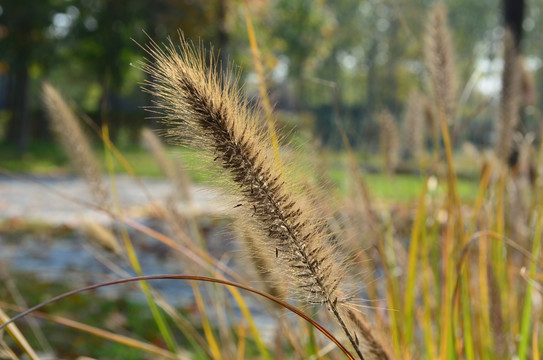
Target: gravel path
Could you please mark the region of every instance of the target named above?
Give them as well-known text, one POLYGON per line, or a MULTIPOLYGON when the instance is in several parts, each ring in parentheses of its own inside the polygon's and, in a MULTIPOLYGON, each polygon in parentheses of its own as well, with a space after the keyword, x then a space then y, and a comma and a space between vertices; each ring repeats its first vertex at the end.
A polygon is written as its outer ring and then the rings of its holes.
MULTIPOLYGON (((92 203, 92 197, 85 182, 80 178, 72 176, 64 177, 32 177, 33 181, 27 181, 5 177, 0 177, 0 221, 12 219, 22 219, 26 221, 37 221, 53 225, 65 225, 76 227, 82 220, 107 224, 112 220, 105 214, 83 205, 70 200, 70 197, 92 203), (55 191, 68 195, 64 197, 55 191)), ((117 189, 120 202, 127 215, 134 217, 144 217, 150 201, 139 184, 129 176, 121 175, 116 178, 117 189)), ((217 206, 217 201, 220 197, 219 193, 209 188, 193 185, 192 194, 194 205, 191 210, 201 214, 217 215, 217 213, 224 212, 224 208, 217 206)), ((142 179, 142 182, 155 201, 164 203, 171 194, 172 190, 168 182, 160 179, 142 179)), ((180 211, 187 211, 180 203, 180 211)))
MULTIPOLYGON (((89 245, 89 241, 81 231, 84 222, 97 222, 108 226, 113 222, 108 215, 73 201, 67 197, 73 197, 86 202, 93 202, 84 180, 73 176, 53 177, 33 177, 33 181, 17 180, 0 176, 0 221, 34 221, 54 227, 64 226, 76 230, 53 235, 41 231, 13 234, 0 232, 0 273, 8 271, 12 279, 18 283, 26 281, 43 281, 47 283, 61 283, 75 289, 83 284, 95 283, 111 279, 113 273, 106 263, 113 263, 132 275, 130 266, 111 253, 89 245), (59 196, 57 191, 68 196, 59 196)), ((178 204, 179 212, 189 211, 198 214, 209 253, 238 271, 247 271, 236 263, 239 251, 224 221, 216 221, 231 210, 220 204, 223 196, 218 191, 200 186, 193 186, 191 190, 193 203, 190 209, 184 204, 178 204)), ((184 273, 194 271, 194 267, 186 268, 187 261, 169 248, 152 238, 129 228, 130 236, 133 240, 144 274, 184 273)), ((125 214, 139 222, 165 233, 168 231, 161 220, 150 217, 150 202, 139 184, 130 177, 122 175, 116 178, 119 199, 125 214)), ((172 305, 189 307, 194 305, 192 289, 187 282, 164 280, 152 284, 172 305)), ((272 338, 275 321, 263 310, 262 303, 247 295, 246 300, 265 337, 272 338)), ((159 179, 142 179, 144 186, 157 202, 165 203, 172 192, 169 182, 159 179)), ((144 297, 140 290, 127 287, 109 287, 93 292, 105 298, 127 297, 145 303, 144 297)), ((209 315, 214 318, 212 308, 209 315)))

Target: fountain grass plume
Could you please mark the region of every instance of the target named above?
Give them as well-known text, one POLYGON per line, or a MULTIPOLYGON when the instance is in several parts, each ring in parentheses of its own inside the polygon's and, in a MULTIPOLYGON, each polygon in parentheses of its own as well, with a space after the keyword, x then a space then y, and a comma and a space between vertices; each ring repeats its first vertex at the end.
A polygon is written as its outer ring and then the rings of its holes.
POLYGON ((538 95, 536 86, 536 82, 535 78, 534 73, 529 70, 524 61, 520 61, 519 68, 520 66, 520 87, 521 103, 521 107, 525 107, 531 105, 535 105, 537 102, 538 95))
POLYGON ((434 95, 438 104, 445 112, 446 117, 449 122, 454 120, 456 113, 458 88, 457 73, 455 65, 455 55, 450 32, 447 22, 447 12, 445 4, 440 1, 435 4, 430 11, 427 28, 425 52, 426 64, 434 90, 434 95))
POLYGON ((422 96, 417 90, 413 90, 409 94, 404 116, 404 122, 403 126, 405 135, 405 150, 416 160, 420 160, 424 152, 424 135, 425 137, 424 128, 424 105, 422 96))
POLYGON ((318 211, 312 208, 295 185, 288 182, 283 170, 278 168, 266 140, 259 112, 243 97, 236 77, 230 69, 220 69, 213 54, 207 55, 203 49, 188 43, 181 37, 181 44, 177 48, 171 41, 163 48, 153 42, 143 47, 152 60, 140 65, 150 77, 144 84, 144 89, 154 96, 153 104, 149 109, 166 124, 168 138, 174 142, 188 144, 212 155, 214 161, 229 180, 238 197, 237 210, 255 230, 266 232, 266 240, 261 245, 264 256, 273 254, 273 271, 280 272, 283 279, 282 286, 290 283, 290 288, 304 303, 325 305, 339 324, 360 358, 364 359, 357 334, 345 318, 352 306, 345 282, 346 270, 330 238, 325 222, 317 217, 318 211))
POLYGON ((268 254, 272 256, 262 256, 262 248, 267 239, 267 234, 263 232, 255 232, 253 227, 248 227, 247 222, 240 219, 236 219, 234 226, 236 233, 236 238, 239 239, 240 246, 256 271, 259 279, 267 293, 281 299, 285 299, 287 296, 285 292, 285 287, 281 285, 281 281, 277 277, 277 272, 273 271, 273 260, 275 255, 268 254))
POLYGON ((377 116, 380 132, 380 143, 381 153, 383 157, 384 170, 389 175, 393 174, 398 163, 399 141, 398 127, 394 116, 387 110, 382 110, 377 116))
POLYGON ((84 133, 76 116, 70 107, 56 89, 45 81, 42 85, 42 101, 50 122, 51 129, 63 147, 72 164, 81 175, 87 183, 91 191, 93 197, 99 206, 105 209, 111 209, 110 194, 108 189, 103 180, 103 176, 98 161, 94 155, 87 137, 84 133))

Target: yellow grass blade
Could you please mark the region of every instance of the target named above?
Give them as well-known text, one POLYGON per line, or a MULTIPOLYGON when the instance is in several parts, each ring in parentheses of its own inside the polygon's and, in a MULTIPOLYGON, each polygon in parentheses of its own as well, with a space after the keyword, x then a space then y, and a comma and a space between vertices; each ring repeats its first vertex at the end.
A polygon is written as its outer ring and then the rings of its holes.
POLYGON ((403 324, 398 311, 395 311, 401 308, 399 304, 401 300, 400 295, 398 281, 397 277, 392 274, 391 265, 395 266, 396 261, 392 250, 393 240, 390 228, 385 235, 379 239, 378 247, 382 260, 386 282, 386 296, 388 307, 393 310, 389 314, 390 328, 392 340, 391 339, 392 345, 396 355, 398 356, 402 353, 401 334, 403 334, 403 324), (387 248, 392 249, 387 251, 387 248))
POLYGON ((419 243, 421 236, 422 227, 425 226, 425 205, 428 186, 428 179, 424 184, 424 186, 419 197, 419 202, 417 209, 416 217, 412 228, 409 249, 406 282, 404 297, 404 314, 405 328, 404 343, 408 346, 412 343, 414 316, 414 304, 417 292, 416 289, 416 275, 419 253, 419 243))
POLYGON ((222 359, 221 352, 210 325, 209 320, 207 316, 206 308, 197 283, 191 281, 191 285, 195 298, 196 304, 202 316, 202 320, 201 320, 204 332, 206 338, 212 354, 214 359, 222 359))
POLYGON ((249 309, 246 304, 241 295, 237 289, 232 287, 227 287, 231 294, 234 298, 239 307, 242 314, 248 323, 250 329, 253 335, 253 337, 259 350, 262 359, 270 360, 271 358, 268 351, 263 343, 260 335, 249 309))
POLYGON ((437 224, 429 230, 432 232, 428 235, 424 226, 421 238, 420 266, 422 273, 421 289, 422 293, 422 314, 421 316, 423 320, 421 324, 424 335, 425 343, 425 348, 427 355, 426 359, 436 359, 438 354, 436 346, 435 335, 435 326, 439 326, 439 320, 436 321, 433 315, 434 313, 432 307, 432 290, 435 286, 433 270, 429 260, 431 247, 434 244, 430 243, 432 239, 437 239, 437 224))
POLYGON ((42 308, 47 305, 86 291, 94 290, 99 288, 132 282, 156 280, 165 280, 170 279, 199 281, 227 285, 225 286, 244 290, 260 296, 274 302, 275 303, 297 315, 299 317, 310 323, 335 344, 349 359, 354 360, 352 354, 327 330, 323 326, 301 311, 288 303, 277 298, 269 294, 245 285, 222 279, 203 276, 189 275, 175 275, 168 274, 164 275, 158 275, 138 276, 96 284, 70 291, 52 298, 45 302, 39 304, 18 314, 10 320, 0 325, 0 331, 14 322, 42 308))
MULTIPOLYGON (((445 360, 454 359, 453 336, 452 328, 454 312, 452 306, 454 281, 456 277, 456 273, 453 259, 451 258, 453 254, 454 228, 453 222, 451 221, 447 224, 443 238, 442 259, 444 274, 444 280, 441 293, 441 305, 442 303, 441 314, 440 341, 440 359, 445 360)), ((449 217, 451 214, 449 211, 449 217)))
POLYGON ((465 356, 467 360, 474 360, 475 358, 473 336, 472 314, 471 309, 471 301, 470 303, 471 296, 468 282, 469 278, 469 272, 466 266, 461 271, 460 275, 462 279, 460 286, 460 302, 462 316, 462 320, 463 336, 465 356))
MULTIPOLYGON (((237 289, 228 287, 229 290, 240 309, 243 315, 247 321, 252 334, 261 354, 264 359, 269 359, 269 354, 261 339, 258 329, 254 323, 251 313, 241 295, 237 289)), ((190 249, 182 248, 175 242, 168 237, 145 226, 137 223, 130 219, 126 218, 122 218, 121 221, 138 230, 156 239, 173 248, 181 251, 185 254, 190 249)), ((192 249, 196 252, 189 254, 202 255, 198 259, 201 259, 211 264, 215 265, 222 270, 228 271, 228 268, 222 269, 220 261, 219 263, 207 253, 196 247, 197 248, 192 249)), ((211 271, 218 278, 225 279, 219 271, 205 266, 205 263, 196 261, 198 264, 211 271)), ((230 275, 237 279, 240 277, 236 274, 229 271, 230 275)), ((186 254, 186 255, 193 260, 197 260, 187 254, 186 254)))
MULTIPOLYGON (((520 333, 520 340, 518 350, 518 359, 522 360, 526 359, 528 349, 528 345, 530 337, 530 330, 533 318, 532 309, 532 293, 533 289, 531 283, 528 282, 526 290, 524 304, 522 313, 520 333)), ((543 228, 543 214, 540 213, 543 209, 543 205, 538 206, 538 216, 535 228, 532 249, 532 257, 538 259, 541 251, 541 235, 543 228)), ((529 266, 529 277, 532 279, 537 269, 537 262, 532 261, 529 266)))
MULTIPOLYGON (((124 345, 147 352, 148 353, 160 356, 168 359, 179 360, 179 356, 166 350, 150 344, 125 336, 117 334, 92 326, 73 320, 58 316, 50 315, 39 312, 35 312, 31 315, 38 317, 75 329, 124 345)), ((1 307, 17 311, 23 311, 23 308, 6 303, 0 302, 1 307)), ((6 321, 5 317, 0 320, 6 321)), ((2 313, 0 309, 0 318, 2 313)), ((8 328, 13 325, 12 323, 8 328)))
POLYGON ((181 332, 192 346, 195 352, 195 357, 197 358, 206 356, 211 358, 211 353, 208 348, 205 339, 198 332, 190 321, 184 317, 172 306, 168 303, 158 294, 154 294, 156 303, 163 311, 167 313, 181 332))
MULTIPOLYGON (((505 190, 507 180, 505 168, 500 170, 496 192, 497 201, 495 215, 496 216, 495 223, 495 230, 499 235, 505 236, 505 205, 506 188, 505 190)), ((502 244, 494 242, 491 248, 491 257, 500 289, 500 293, 503 294, 504 286, 505 288, 506 275, 504 259, 504 250, 502 244)), ((502 296, 502 301, 504 300, 502 296)))
MULTIPOLYGON (((6 329, 9 334, 28 356, 32 360, 38 360, 40 359, 36 353, 27 341, 26 339, 15 324, 9 324, 6 329)), ((4 323, 10 320, 7 314, 0 308, 0 320, 4 323)))
POLYGON ((245 326, 241 321, 238 327, 238 336, 237 351, 238 349, 237 356, 237 360, 241 360, 245 359, 245 342, 246 344, 245 338, 245 334, 246 330, 245 326))
POLYGON ((271 142, 275 160, 278 166, 281 166, 280 148, 278 139, 275 128, 275 123, 273 117, 272 107, 269 100, 262 64, 260 57, 260 52, 251 18, 248 0, 245 0, 245 17, 247 30, 252 53, 253 57, 254 67, 258 78, 259 90, 265 114, 268 127, 269 137, 271 142))
MULTIPOLYGON (((463 346, 465 354, 467 360, 473 360, 475 357, 475 344, 473 338, 473 320, 478 321, 479 317, 473 315, 471 300, 473 296, 470 291, 469 285, 470 273, 469 267, 462 267, 460 285, 460 302, 464 342, 463 346)), ((491 167, 487 166, 484 170, 479 186, 478 194, 473 207, 473 215, 471 221, 467 230, 461 234, 462 238, 462 247, 466 246, 472 233, 475 228, 478 215, 482 206, 491 173, 491 167)), ((485 269, 479 268, 481 290, 484 289, 488 290, 486 276, 486 263, 484 266, 482 261, 486 261, 486 255, 484 255, 480 265, 485 269)), ((478 335, 488 340, 479 340, 479 347, 484 342, 488 342, 490 338, 488 331, 491 327, 485 327, 488 330, 478 335)), ((485 298, 488 298, 488 293, 480 295, 485 298)), ((483 302, 483 304, 488 304, 488 302, 483 302)), ((478 329, 482 329, 480 326, 478 329)))
POLYGON ((493 339, 491 330, 489 306, 490 302, 489 296, 488 275, 487 269, 488 263, 488 245, 486 237, 482 237, 479 242, 479 250, 478 267, 479 275, 480 299, 481 305, 480 310, 481 314, 479 324, 479 335, 481 343, 482 359, 488 359, 492 357, 493 339))
MULTIPOLYGON (((145 296, 152 314, 163 337, 170 350, 173 352, 177 352, 177 345, 176 345, 170 330, 163 318, 161 313, 152 296, 149 286, 145 281, 141 281, 140 285, 145 296)), ((121 233, 130 264, 137 275, 143 275, 143 272, 135 250, 129 236, 125 225, 121 221, 120 225, 121 233)), ((117 191, 116 181, 113 158, 107 146, 105 146, 106 161, 111 181, 112 194, 116 210, 115 212, 118 216, 122 216, 122 208, 121 208, 117 191)), ((109 133, 107 124, 103 124, 102 129, 102 137, 109 140, 109 133)))
POLYGON ((541 311, 537 311, 537 316, 533 317, 536 319, 534 326, 532 337, 532 359, 534 360, 538 360, 540 359, 539 350, 539 338, 540 334, 539 330, 540 326, 540 321, 539 321, 541 313, 541 311))
MULTIPOLYGON (((265 359, 269 359, 269 354, 260 337, 259 332, 253 321, 252 316, 245 302, 237 290, 229 289, 249 324, 250 329, 256 342, 262 357, 265 359)), ((106 128, 106 132, 102 131, 100 135, 106 147, 106 154, 110 150, 121 163, 126 170, 132 177, 137 178, 131 166, 125 158, 110 140, 106 128)), ((134 222, 129 219, 125 219, 121 221, 139 230, 144 232, 158 240, 173 248, 179 248, 178 244, 169 238, 152 230, 134 222)), ((216 264, 220 269, 222 264, 214 259, 206 252, 196 246, 190 241, 184 241, 184 244, 188 246, 193 253, 210 264, 216 264)), ((129 238, 124 242, 128 249, 133 249, 128 253, 136 255, 129 238)), ((136 257, 135 259, 131 259, 136 267, 140 267, 136 257)), ((229 269, 225 268, 224 270, 230 273, 229 269)), ((216 271, 212 273, 217 276, 218 274, 216 271)))
MULTIPOLYGON (((477 327, 479 335, 479 347, 482 355, 482 359, 488 359, 492 351, 492 337, 490 323, 490 316, 487 303, 490 305, 487 268, 488 262, 488 245, 486 237, 482 237, 479 242, 478 267, 478 281, 481 307, 479 306, 480 316, 477 317, 477 327)), ((465 244, 472 235, 476 227, 477 220, 481 210, 492 171, 492 166, 490 165, 485 167, 480 181, 478 194, 473 207, 473 215, 471 221, 467 230, 464 234, 465 238, 463 242, 465 244)), ((463 279, 464 282, 469 279, 463 279)), ((466 299, 461 300, 466 302, 466 299)))

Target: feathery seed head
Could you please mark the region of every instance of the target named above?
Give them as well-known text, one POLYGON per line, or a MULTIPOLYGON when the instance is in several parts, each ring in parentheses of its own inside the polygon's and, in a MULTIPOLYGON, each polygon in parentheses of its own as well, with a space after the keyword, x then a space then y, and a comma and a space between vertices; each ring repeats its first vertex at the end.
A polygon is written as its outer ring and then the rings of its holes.
POLYGON ((237 219, 235 222, 236 237, 242 246, 241 247, 252 264, 254 269, 258 271, 258 276, 267 292, 272 295, 279 298, 286 298, 285 287, 281 285, 280 278, 277 278, 277 272, 272 270, 275 268, 273 259, 279 255, 277 248, 273 254, 273 250, 269 249, 266 252, 268 256, 262 256, 263 249, 266 249, 267 234, 260 231, 254 231, 254 227, 250 226, 247 222, 242 219, 237 219))
POLYGON ((267 247, 278 251, 277 260, 289 266, 284 267, 296 285, 299 294, 312 303, 335 303, 345 297, 340 289, 344 272, 335 255, 335 249, 327 241, 328 234, 324 231, 320 221, 312 218, 313 211, 305 207, 303 199, 293 192, 271 158, 269 149, 261 145, 266 143, 255 110, 251 111, 234 84, 223 81, 217 73, 213 56, 207 57, 202 52, 182 41, 179 54, 171 42, 166 50, 162 50, 154 43, 145 48, 155 61, 143 66, 143 70, 151 75, 152 81, 145 84, 147 90, 155 96, 156 101, 152 110, 160 114, 170 128, 169 135, 186 137, 192 145, 212 153, 215 161, 226 171, 237 188, 245 209, 254 224, 265 231, 269 242, 267 247), (207 60, 212 65, 206 66, 207 60))
POLYGON ((429 131, 432 137, 433 138, 437 138, 440 134, 440 130, 439 123, 437 117, 435 113, 435 108, 432 103, 428 96, 421 94, 422 98, 423 105, 424 123, 425 127, 430 130, 429 131))
POLYGON ((229 177, 242 205, 241 210, 252 227, 266 236, 261 246, 265 256, 271 254, 277 263, 273 270, 281 272, 283 286, 290 283, 296 294, 307 303, 324 304, 338 322, 361 359, 363 358, 354 330, 349 329, 344 317, 348 308, 344 277, 346 272, 338 257, 327 227, 317 214, 287 180, 272 157, 261 128, 257 111, 251 109, 237 88, 237 81, 228 82, 229 76, 219 76, 213 55, 207 57, 204 52, 182 40, 179 53, 172 42, 163 50, 154 42, 144 48, 154 61, 142 65, 142 69, 150 75, 151 80, 145 83, 145 89, 155 96, 155 104, 150 110, 156 113, 169 127, 168 136, 187 139, 188 143, 213 155, 215 161, 229 177))
POLYGON ((451 36, 447 21, 447 13, 445 4, 440 1, 433 6, 429 14, 427 29, 425 52, 426 64, 434 90, 434 95, 438 104, 444 111, 448 121, 453 121, 456 115, 457 97, 457 73, 455 65, 455 59, 451 36))
POLYGON ((95 201, 103 208, 110 209, 111 205, 108 189, 103 180, 103 177, 98 162, 93 153, 89 142, 82 129, 76 116, 57 90, 45 81, 42 86, 42 101, 50 121, 51 129, 63 147, 72 164, 85 180, 89 186, 95 201))
POLYGON ((520 61, 520 71, 521 75, 520 86, 521 106, 525 106, 534 105, 536 102, 537 96, 537 92, 536 90, 534 74, 527 68, 524 61, 520 61))
POLYGON ((412 90, 409 95, 405 112, 404 125, 404 129, 406 136, 406 146, 405 148, 414 159, 420 159, 421 156, 424 150, 424 101, 421 94, 416 90, 412 90))
POLYGON ((383 159, 385 172, 388 174, 393 174, 398 162, 399 140, 399 136, 396 121, 391 113, 387 110, 383 110, 377 115, 377 119, 380 129, 380 143, 383 159))

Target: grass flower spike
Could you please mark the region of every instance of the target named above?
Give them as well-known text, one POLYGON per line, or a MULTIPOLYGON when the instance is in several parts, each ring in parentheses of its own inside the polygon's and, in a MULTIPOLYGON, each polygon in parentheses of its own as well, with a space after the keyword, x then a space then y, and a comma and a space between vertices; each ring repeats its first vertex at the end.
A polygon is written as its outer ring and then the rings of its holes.
POLYGON ((72 164, 85 180, 88 184, 93 197, 99 206, 105 209, 111 209, 110 194, 108 188, 103 179, 103 175, 98 161, 94 155, 90 144, 75 114, 57 90, 51 85, 45 82, 42 86, 42 100, 47 114, 50 120, 51 129, 65 150, 70 159, 72 164))
POLYGON ((380 144, 384 167, 384 171, 389 175, 393 174, 398 164, 399 142, 398 126, 394 117, 388 110, 382 110, 377 116, 377 120, 379 125, 380 131, 379 135, 380 139, 380 144))
POLYGON ((213 56, 206 56, 204 51, 193 46, 182 40, 178 51, 171 41, 163 50, 154 42, 144 48, 153 60, 141 66, 151 76, 144 88, 155 96, 155 105, 150 109, 167 123, 167 135, 176 142, 184 142, 207 152, 229 177, 236 190, 250 226, 266 235, 266 239, 261 245, 263 254, 276 260, 274 271, 282 271, 283 286, 290 282, 298 297, 308 303, 325 305, 340 325, 360 358, 364 359, 356 333, 344 319, 349 310, 344 279, 346 272, 338 258, 322 220, 315 218, 316 211, 312 209, 287 180, 282 171, 276 167, 271 150, 266 145, 266 140, 257 111, 251 108, 237 87, 237 82, 225 80, 233 77, 229 70, 221 77, 213 56))
POLYGON ((457 78, 457 71, 455 65, 455 56, 449 28, 447 22, 447 13, 446 6, 441 2, 437 2, 432 8, 430 12, 427 26, 427 30, 425 51, 426 63, 431 81, 433 83, 434 95, 439 106, 444 109, 447 120, 450 122, 454 120, 456 115, 458 85, 457 78))

